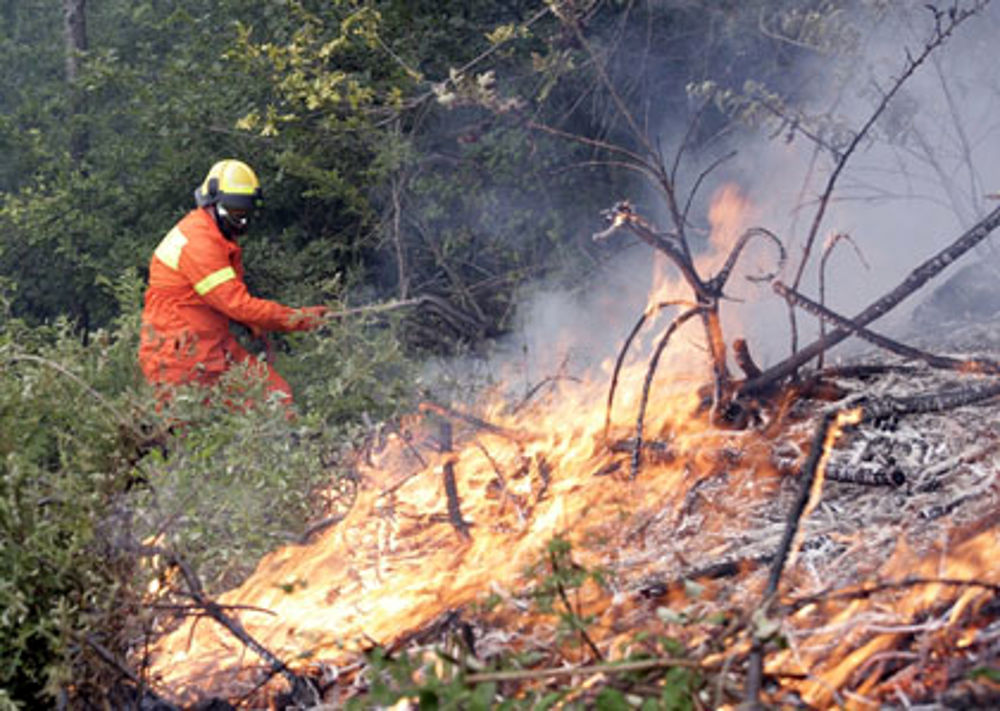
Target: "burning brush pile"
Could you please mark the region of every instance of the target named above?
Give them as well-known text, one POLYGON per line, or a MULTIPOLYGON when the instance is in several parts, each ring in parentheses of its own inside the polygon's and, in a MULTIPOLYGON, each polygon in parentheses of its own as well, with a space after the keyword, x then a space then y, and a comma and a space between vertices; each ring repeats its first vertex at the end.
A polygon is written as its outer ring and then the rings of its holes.
MULTIPOLYGON (((932 702, 960 708, 1000 705, 1000 411, 997 350, 947 356, 930 354, 869 332, 865 325, 889 308, 885 298, 852 320, 824 313, 834 328, 818 348, 762 371, 742 343, 735 347, 744 377, 736 378, 716 359, 711 387, 679 376, 687 354, 672 333, 701 320, 712 352, 725 352, 713 309, 740 249, 763 232, 745 233, 712 279, 706 281, 680 248, 620 204, 611 221, 683 261, 697 298, 691 305, 654 297, 615 360, 589 382, 559 381, 517 403, 499 398, 472 411, 435 404, 375 436, 356 461, 355 497, 349 511, 303 543, 271 552, 242 586, 210 601, 192 585, 182 591, 202 612, 175 625, 152 649, 154 689, 177 701, 307 707, 347 704, 491 706, 500 702, 577 707, 732 708, 742 703, 788 708, 877 708, 932 702), (806 371, 804 360, 852 334, 876 342, 881 348, 855 363, 806 371), (648 354, 630 348, 637 332, 663 325, 648 354)), ((796 306, 826 312, 791 288, 774 281, 775 289, 796 306)), ((948 249, 966 249, 996 226, 985 221, 948 249)), ((925 280, 953 259, 939 255, 913 272, 925 280)), ((900 299, 920 281, 912 276, 886 299, 900 299)), ((705 350, 691 349, 703 366, 705 350)))

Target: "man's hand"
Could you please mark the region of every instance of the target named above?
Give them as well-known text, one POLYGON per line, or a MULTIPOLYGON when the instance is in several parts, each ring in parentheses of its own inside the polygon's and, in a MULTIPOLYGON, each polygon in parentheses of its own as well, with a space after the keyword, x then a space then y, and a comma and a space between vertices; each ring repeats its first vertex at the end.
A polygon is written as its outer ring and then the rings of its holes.
POLYGON ((296 309, 291 318, 293 330, 300 331, 307 331, 317 328, 325 322, 325 317, 328 311, 327 306, 309 306, 296 309))

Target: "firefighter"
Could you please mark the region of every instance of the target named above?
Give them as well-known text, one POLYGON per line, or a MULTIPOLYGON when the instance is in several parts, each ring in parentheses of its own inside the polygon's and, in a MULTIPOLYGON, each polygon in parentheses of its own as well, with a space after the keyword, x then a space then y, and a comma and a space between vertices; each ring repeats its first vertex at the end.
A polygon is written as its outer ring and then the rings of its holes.
POLYGON ((270 331, 305 331, 321 325, 326 308, 322 306, 294 308, 250 295, 243 279, 242 250, 237 240, 245 234, 254 211, 262 207, 262 193, 256 173, 245 163, 231 158, 215 163, 194 193, 196 206, 165 235, 152 254, 143 312, 139 359, 145 378, 167 398, 171 386, 189 383, 212 385, 232 366, 244 363, 251 374, 264 380, 268 391, 276 393, 289 406, 293 397, 290 386, 268 363, 258 360, 240 345, 230 330, 230 321, 241 323, 258 336, 270 331))

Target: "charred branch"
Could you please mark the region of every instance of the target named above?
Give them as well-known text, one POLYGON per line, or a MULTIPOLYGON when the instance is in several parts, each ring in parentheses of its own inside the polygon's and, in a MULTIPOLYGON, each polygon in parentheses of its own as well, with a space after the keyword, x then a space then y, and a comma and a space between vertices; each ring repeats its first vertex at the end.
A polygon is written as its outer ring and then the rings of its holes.
POLYGON ((660 580, 654 579, 646 580, 637 591, 640 596, 651 599, 660 598, 668 595, 674 589, 681 586, 690 581, 709 580, 717 580, 746 574, 772 562, 775 555, 766 553, 750 557, 720 561, 696 568, 690 568, 681 575, 672 579, 660 580))
POLYGON ((760 227, 751 227, 743 233, 732 248, 723 267, 716 276, 711 279, 707 285, 710 292, 720 296, 742 252, 754 237, 764 237, 776 245, 779 251, 779 257, 778 262, 773 272, 759 275, 747 276, 748 280, 755 282, 762 282, 771 280, 782 270, 787 258, 786 250, 778 237, 768 230, 760 227))
MULTIPOLYGON (((798 531, 801 520, 813 491, 813 487, 820 467, 828 436, 838 416, 838 412, 828 412, 822 419, 816 429, 812 440, 808 457, 803 467, 799 492, 788 515, 786 525, 770 571, 763 595, 763 610, 767 610, 777 591, 784 568, 791 552, 793 541, 798 531)), ((766 639, 761 635, 755 635, 750 655, 746 685, 746 703, 752 708, 759 708, 761 686, 763 679, 763 661, 766 639)))
MULTIPOLYGON (((635 212, 628 201, 621 201, 604 213, 610 222, 610 228, 593 236, 595 240, 603 239, 620 227, 625 227, 651 246, 661 251, 673 262, 692 291, 704 329, 713 372, 713 411, 730 389, 726 350, 719 315, 719 301, 724 295, 724 287, 745 248, 754 237, 763 237, 775 243, 779 250, 779 270, 786 260, 786 253, 782 244, 774 234, 764 228, 751 228, 743 233, 728 255, 723 267, 717 275, 707 281, 702 279, 695 267, 688 245, 682 234, 657 232, 653 226, 635 212)), ((769 280, 773 275, 752 276, 752 280, 769 280)), ((645 320, 641 318, 630 336, 629 342, 645 320)))
POLYGON ((985 384, 904 398, 884 398, 879 401, 865 404, 862 408, 862 420, 867 421, 876 421, 899 416, 940 412, 984 402, 1000 395, 1000 380, 985 384))
POLYGON ((97 655, 103 662, 115 670, 121 677, 129 682, 126 693, 136 698, 130 700, 140 708, 153 708, 159 711, 179 711, 180 707, 174 705, 150 690, 147 683, 141 679, 109 650, 95 639, 93 635, 86 635, 83 640, 97 655))
POLYGON ((540 453, 536 458, 536 462, 540 481, 537 494, 535 498, 537 503, 542 501, 547 494, 551 481, 551 467, 545 458, 540 453))
POLYGON ((738 365, 748 379, 758 377, 762 372, 750 353, 748 344, 744 338, 735 339, 732 345, 735 359, 738 365))
POLYGON ((890 373, 911 374, 918 372, 918 368, 912 365, 890 364, 854 364, 856 365, 834 366, 826 367, 819 371, 815 375, 822 378, 840 378, 866 380, 890 373))
POLYGON ((168 566, 174 567, 180 572, 188 589, 187 593, 203 613, 227 629, 230 633, 267 663, 270 669, 265 681, 280 673, 289 683, 297 699, 305 703, 317 704, 320 700, 317 690, 307 678, 298 675, 292 670, 276 655, 250 635, 239 621, 226 614, 223 607, 206 595, 199 579, 192 569, 182 558, 171 551, 156 547, 142 546, 138 552, 147 556, 161 556, 168 566))
POLYGON ((794 598, 787 606, 790 612, 810 605, 832 601, 849 601, 870 598, 882 592, 907 589, 924 586, 943 586, 969 588, 981 588, 1000 596, 1000 586, 989 582, 967 579, 937 577, 933 578, 905 578, 901 580, 869 583, 854 587, 850 587, 838 590, 828 590, 824 592, 794 598))
POLYGON ((653 248, 662 252, 675 263, 685 280, 692 289, 699 301, 709 298, 709 293, 705 283, 700 277, 695 269, 685 242, 677 234, 657 232, 650 223, 635 213, 629 201, 620 201, 604 214, 611 223, 609 228, 603 232, 593 235, 596 241, 607 237, 618 228, 625 227, 653 248))
POLYGON ((907 482, 906 474, 900 469, 893 469, 889 471, 844 470, 828 469, 825 478, 829 481, 875 487, 887 487, 898 488, 907 482))
POLYGON ((660 358, 673 333, 685 322, 695 315, 703 312, 703 307, 695 307, 684 312, 676 317, 661 337, 651 358, 644 382, 636 426, 635 444, 632 456, 631 476, 633 480, 638 474, 641 459, 643 435, 644 419, 649 397, 650 387, 660 358))
MULTIPOLYGON (((865 309, 851 320, 856 326, 862 327, 883 316, 942 271, 958 258, 987 237, 1000 223, 1000 207, 998 207, 962 235, 950 245, 914 269, 898 286, 865 309)), ((828 349, 849 337, 853 331, 846 329, 836 329, 766 370, 760 376, 740 385, 739 394, 752 394, 795 373, 801 366, 816 357, 820 352, 828 349)))
POLYGON ((609 430, 614 397, 617 386, 619 375, 629 348, 642 327, 654 312, 658 312, 670 306, 686 305, 690 308, 694 306, 691 302, 683 301, 668 301, 657 304, 653 310, 647 309, 637 321, 623 343, 616 360, 612 375, 607 401, 604 434, 606 440, 609 430))
POLYGON ((917 514, 920 519, 926 521, 932 521, 949 515, 961 506, 977 496, 970 494, 957 497, 949 501, 940 504, 936 504, 922 509, 917 514))
POLYGON ((562 667, 546 669, 508 670, 466 675, 465 682, 471 684, 501 681, 534 680, 552 678, 560 676, 572 676, 626 673, 651 669, 676 667, 698 669, 706 666, 695 660, 672 658, 661 658, 568 667, 562 667))
POLYGON ((529 389, 519 403, 510 410, 512 414, 518 412, 528 405, 535 396, 545 387, 560 381, 567 381, 576 383, 580 383, 581 379, 574 376, 559 374, 560 375, 549 376, 544 378, 529 389))
MULTIPOLYGON (((453 457, 449 457, 443 465, 442 472, 444 487, 447 500, 448 520, 462 539, 471 540, 468 523, 462 518, 461 505, 458 493, 454 469, 455 461, 453 457)), ((450 453, 453 447, 451 423, 445 420, 440 423, 440 444, 443 452, 450 453)))
POLYGON ((496 460, 485 446, 477 440, 475 444, 490 464, 496 476, 496 487, 505 504, 509 503, 513 506, 517 513, 519 520, 524 521, 524 514, 517 497, 511 494, 506 479, 501 468, 496 460))
POLYGON ((494 424, 472 415, 457 410, 451 407, 428 401, 422 401, 419 406, 419 410, 423 412, 431 412, 446 418, 459 420, 476 428, 505 438, 517 442, 529 439, 526 435, 494 424))
MULTIPOLYGON (((643 450, 644 456, 649 458, 658 463, 668 463, 675 460, 677 456, 671 443, 669 442, 657 440, 648 440, 638 444, 643 450)), ((637 445, 636 439, 626 438, 609 443, 609 449, 611 452, 620 454, 623 453, 633 454, 637 445)))
POLYGON ((1000 374, 1000 363, 983 359, 961 360, 949 357, 932 354, 896 341, 863 327, 815 302, 779 281, 775 281, 772 288, 791 305, 800 307, 821 319, 835 324, 838 328, 850 331, 856 335, 873 344, 909 360, 919 360, 934 368, 951 370, 968 373, 1000 374))

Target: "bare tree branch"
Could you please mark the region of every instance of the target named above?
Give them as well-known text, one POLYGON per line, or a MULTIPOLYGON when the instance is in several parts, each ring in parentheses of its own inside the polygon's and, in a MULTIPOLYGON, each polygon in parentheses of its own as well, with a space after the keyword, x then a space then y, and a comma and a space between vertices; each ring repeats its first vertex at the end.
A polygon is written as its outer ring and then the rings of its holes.
POLYGON ((701 306, 697 306, 682 313, 675 318, 662 336, 651 358, 644 383, 636 425, 636 433, 632 455, 631 477, 634 479, 638 474, 642 453, 644 418, 648 402, 651 383, 661 356, 673 333, 691 317, 704 312, 705 308, 701 306))
POLYGON ((604 439, 607 440, 609 430, 614 397, 621 368, 632 342, 644 324, 654 311, 658 312, 667 307, 685 305, 689 307, 695 307, 691 302, 683 301, 668 301, 659 303, 652 309, 647 309, 637 321, 623 343, 616 360, 608 393, 604 431, 604 439))
POLYGON ((799 306, 822 320, 831 322, 841 329, 847 330, 877 346, 910 360, 920 360, 933 368, 944 369, 968 373, 1000 374, 1000 363, 983 359, 971 359, 963 360, 929 353, 896 341, 869 330, 863 327, 796 292, 779 281, 774 281, 773 286, 774 290, 791 304, 799 306))
MULTIPOLYGON (((899 285, 850 320, 861 328, 884 315, 942 271, 971 248, 987 237, 1000 223, 1000 206, 958 238, 950 245, 915 268, 899 285)), ((833 331, 764 371, 760 376, 744 383, 739 388, 739 394, 752 394, 794 373, 798 368, 812 359, 820 352, 846 339, 853 332, 845 329, 838 329, 833 331)))
POLYGON ((936 49, 942 45, 964 21, 978 12, 990 0, 981 0, 968 9, 959 9, 957 3, 953 4, 951 11, 945 14, 932 8, 935 13, 935 26, 932 35, 919 55, 912 57, 907 51, 907 57, 903 71, 893 82, 891 87, 883 95, 881 100, 867 120, 857 132, 844 150, 838 155, 836 164, 828 179, 804 245, 802 257, 791 285, 793 289, 798 289, 832 194, 837 181, 852 155, 902 87, 931 54, 936 49), (942 23, 946 16, 948 21, 942 23))

